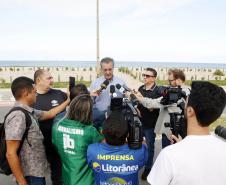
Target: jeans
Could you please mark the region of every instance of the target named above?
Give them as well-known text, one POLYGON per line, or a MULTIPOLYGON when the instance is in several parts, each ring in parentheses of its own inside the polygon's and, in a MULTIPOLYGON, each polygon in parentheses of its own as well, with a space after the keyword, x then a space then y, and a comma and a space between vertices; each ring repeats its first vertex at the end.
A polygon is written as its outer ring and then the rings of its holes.
POLYGON ((50 166, 51 176, 52 185, 61 185, 63 184, 62 179, 62 166, 60 157, 55 148, 52 144, 53 143, 45 143, 45 147, 47 159, 49 163, 50 166))
POLYGON ((145 165, 145 169, 151 169, 153 164, 154 153, 155 149, 155 140, 156 134, 154 132, 154 128, 150 128, 146 129, 143 129, 144 136, 145 136, 148 148, 148 159, 145 165))
POLYGON ((97 130, 101 129, 99 128, 103 126, 102 125, 105 120, 105 112, 107 111, 100 111, 99 109, 95 108, 93 108, 93 125, 97 130))
POLYGON ((30 176, 26 176, 25 178, 28 184, 29 185, 46 185, 45 177, 40 177, 30 176))
POLYGON ((165 134, 162 134, 162 149, 172 144, 171 143, 170 141, 165 134))

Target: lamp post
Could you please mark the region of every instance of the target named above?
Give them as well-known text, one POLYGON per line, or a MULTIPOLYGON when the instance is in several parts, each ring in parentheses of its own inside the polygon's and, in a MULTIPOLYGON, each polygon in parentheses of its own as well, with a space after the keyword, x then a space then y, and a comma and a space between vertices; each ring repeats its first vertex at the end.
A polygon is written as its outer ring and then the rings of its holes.
POLYGON ((96 63, 97 67, 96 65, 96 71, 98 77, 100 73, 100 68, 99 53, 99 0, 97 0, 96 3, 97 3, 96 6, 96 63))

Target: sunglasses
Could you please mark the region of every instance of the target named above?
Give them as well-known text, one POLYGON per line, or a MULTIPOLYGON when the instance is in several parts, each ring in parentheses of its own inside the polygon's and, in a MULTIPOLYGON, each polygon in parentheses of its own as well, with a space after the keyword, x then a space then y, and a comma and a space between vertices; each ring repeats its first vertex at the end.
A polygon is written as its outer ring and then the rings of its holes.
POLYGON ((156 77, 152 75, 142 74, 142 77, 150 78, 151 77, 156 77))

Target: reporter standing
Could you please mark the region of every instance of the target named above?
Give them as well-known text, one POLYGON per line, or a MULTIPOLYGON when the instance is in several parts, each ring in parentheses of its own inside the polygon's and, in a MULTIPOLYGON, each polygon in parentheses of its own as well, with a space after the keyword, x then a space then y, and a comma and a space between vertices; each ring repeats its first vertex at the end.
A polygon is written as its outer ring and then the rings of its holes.
MULTIPOLYGON (((145 136, 148 147, 148 161, 146 162, 144 171, 141 177, 143 179, 141 180, 146 180, 149 173, 153 164, 154 151, 155 147, 155 139, 156 135, 154 132, 155 125, 159 115, 159 109, 149 109, 145 107, 141 104, 137 105, 141 115, 140 121, 141 120, 143 127, 144 136, 145 136)), ((143 79, 144 85, 140 86, 138 90, 144 98, 145 97, 155 99, 160 97, 161 95, 159 92, 159 87, 156 85, 155 80, 156 82, 157 73, 155 69, 151 68, 146 68, 143 72, 142 77, 143 75, 143 79)))
POLYGON ((64 185, 93 185, 94 181, 94 177, 91 169, 88 167, 86 159, 88 145, 94 143, 101 141, 103 137, 92 125, 92 100, 90 95, 84 94, 78 96, 74 98, 70 104, 68 112, 65 118, 53 126, 52 131, 52 141, 55 146, 60 157, 62 162, 62 177, 64 185))
MULTIPOLYGON (((35 106, 36 109, 48 111, 52 108, 57 106, 63 102, 67 99, 67 95, 63 92, 52 88, 53 82, 53 78, 51 74, 48 71, 40 69, 35 72, 34 77, 34 81, 36 85, 37 89, 37 100, 35 106)), ((50 166, 52 185, 62 185, 61 174, 61 163, 60 158, 54 148, 51 141, 51 130, 54 123, 54 118, 44 121, 40 121, 40 128, 44 137, 45 152, 46 152, 47 159, 50 165, 50 166)), ((64 112, 65 110, 61 111, 64 112)))

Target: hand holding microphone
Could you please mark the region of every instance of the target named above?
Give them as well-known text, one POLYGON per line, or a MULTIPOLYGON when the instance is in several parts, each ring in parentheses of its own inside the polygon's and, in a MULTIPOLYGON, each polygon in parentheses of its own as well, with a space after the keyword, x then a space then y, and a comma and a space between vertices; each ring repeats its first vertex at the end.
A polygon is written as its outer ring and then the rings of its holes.
POLYGON ((99 96, 104 89, 106 89, 109 84, 109 82, 110 81, 106 80, 100 85, 100 88, 90 93, 91 96, 99 96))

